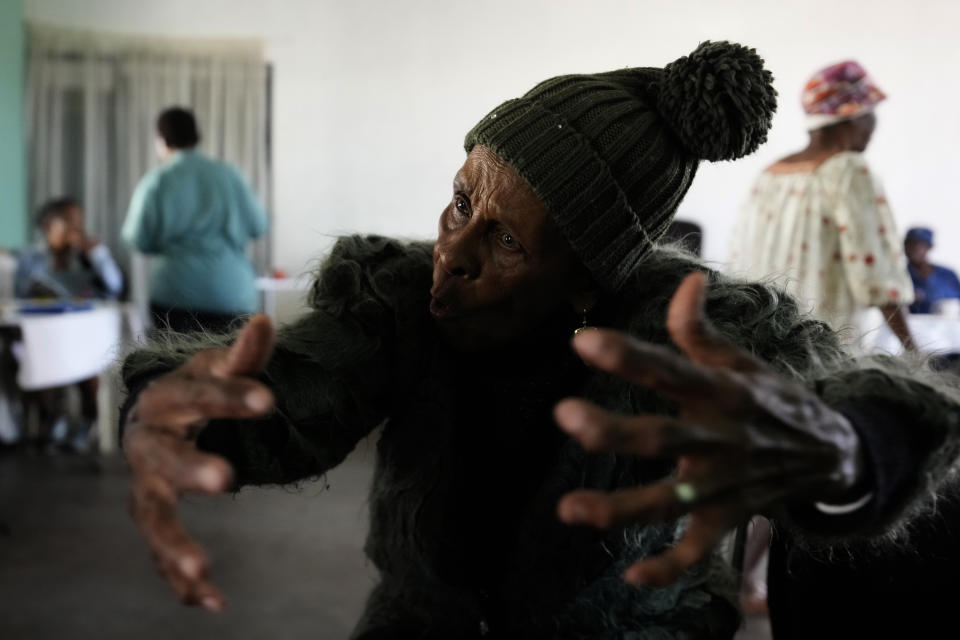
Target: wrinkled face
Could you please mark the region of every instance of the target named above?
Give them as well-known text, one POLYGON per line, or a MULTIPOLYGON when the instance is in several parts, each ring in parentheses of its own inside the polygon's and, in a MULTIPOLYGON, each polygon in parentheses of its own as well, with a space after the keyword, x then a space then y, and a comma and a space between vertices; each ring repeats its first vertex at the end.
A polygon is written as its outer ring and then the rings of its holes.
POLYGON ((927 252, 931 249, 931 245, 923 241, 914 239, 905 241, 904 250, 910 264, 925 264, 927 261, 927 252))
POLYGON ((522 335, 540 325, 553 314, 569 315, 575 310, 589 285, 589 279, 543 204, 525 181, 486 147, 476 146, 454 179, 452 199, 440 216, 438 241, 435 246, 431 310, 448 342, 459 349, 473 350, 505 343, 522 335))

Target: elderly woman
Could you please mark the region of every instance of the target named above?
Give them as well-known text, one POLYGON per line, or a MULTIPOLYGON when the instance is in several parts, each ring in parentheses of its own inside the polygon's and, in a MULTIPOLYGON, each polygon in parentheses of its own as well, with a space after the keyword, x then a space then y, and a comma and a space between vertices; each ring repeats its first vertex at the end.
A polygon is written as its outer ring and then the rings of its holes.
POLYGON ((132 511, 164 575, 184 602, 219 611, 225 600, 209 580, 204 554, 182 528, 174 508, 183 492, 218 492, 246 484, 288 483, 322 473, 341 462, 359 440, 383 423, 370 502, 371 526, 366 550, 381 574, 354 638, 731 637, 737 626, 735 575, 714 549, 725 532, 754 512, 769 510, 814 542, 851 531, 883 532, 947 460, 930 452, 956 430, 947 397, 909 378, 852 367, 827 326, 799 315, 795 302, 766 286, 730 282, 684 255, 657 245, 702 160, 732 159, 752 151, 764 140, 776 102, 770 76, 753 50, 726 43, 708 43, 668 66, 553 78, 492 110, 466 137, 467 160, 457 173, 435 243, 404 243, 376 236, 340 240, 317 277, 310 314, 274 334, 268 320, 257 316, 233 339, 172 341, 136 352, 126 362, 125 450, 133 471, 132 511), (922 407, 922 422, 901 427, 900 418, 922 407), (902 459, 889 454, 897 442, 914 445, 902 459), (847 515, 823 513, 839 503, 847 515))

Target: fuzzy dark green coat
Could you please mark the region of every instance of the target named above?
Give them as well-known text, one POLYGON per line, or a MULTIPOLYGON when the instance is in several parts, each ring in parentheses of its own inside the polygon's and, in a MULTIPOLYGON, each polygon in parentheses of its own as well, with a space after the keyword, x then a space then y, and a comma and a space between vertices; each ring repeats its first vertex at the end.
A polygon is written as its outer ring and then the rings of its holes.
MULTIPOLYGON (((226 456, 235 466, 240 484, 289 483, 321 474, 340 463, 360 440, 382 424, 370 500, 371 527, 365 550, 381 574, 355 635, 391 629, 387 637, 470 638, 487 631, 490 637, 625 638, 727 638, 736 630, 735 576, 719 555, 695 568, 676 584, 664 589, 632 588, 619 578, 627 564, 668 547, 677 538, 679 526, 630 527, 610 532, 561 525, 554 514, 558 497, 575 488, 611 489, 649 482, 671 471, 663 465, 612 454, 588 454, 554 427, 550 412, 558 399, 575 394, 624 413, 672 412, 670 404, 652 393, 582 365, 568 348, 572 319, 561 318, 514 345, 471 356, 454 353, 442 345, 428 311, 432 245, 371 237, 350 237, 340 240, 321 269, 310 297, 312 311, 279 331, 276 352, 263 377, 277 396, 277 410, 266 420, 237 423, 212 422, 199 438, 200 447, 226 456)), ((837 337, 824 325, 801 316, 794 302, 766 285, 731 282, 712 272, 707 312, 721 331, 784 374, 803 380, 835 406, 882 396, 918 418, 910 428, 929 432, 930 451, 907 491, 860 529, 864 536, 880 535, 924 502, 917 499, 955 455, 955 425, 953 399, 893 363, 855 364, 840 350, 837 337)), ((683 275, 701 267, 683 253, 661 248, 651 254, 616 299, 601 302, 592 323, 624 330, 643 340, 668 345, 664 325, 667 302, 683 275)), ((226 342, 229 338, 166 339, 129 355, 123 368, 126 385, 134 395, 147 380, 177 365, 196 349, 226 342)))

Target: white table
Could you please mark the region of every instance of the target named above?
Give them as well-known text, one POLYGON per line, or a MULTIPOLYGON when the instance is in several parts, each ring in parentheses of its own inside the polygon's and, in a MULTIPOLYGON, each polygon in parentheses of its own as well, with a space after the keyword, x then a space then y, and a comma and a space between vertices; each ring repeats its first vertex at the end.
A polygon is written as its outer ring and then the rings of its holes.
POLYGON ((262 308, 264 313, 276 323, 278 319, 278 293, 288 291, 296 291, 305 292, 312 286, 312 277, 303 276, 295 278, 288 278, 261 277, 256 279, 256 287, 262 295, 263 303, 262 308))
MULTIPOLYGON (((908 314, 907 321, 912 335, 920 351, 924 353, 937 354, 960 352, 960 318, 956 318, 929 314, 908 314)), ((878 328, 865 334, 861 340, 863 347, 870 352, 883 352, 893 354, 900 354, 903 346, 884 321, 878 328)))
POLYGON ((97 401, 98 408, 97 433, 100 452, 109 453, 117 446, 115 437, 118 410, 119 362, 122 346, 122 331, 125 319, 128 330, 137 330, 133 323, 133 305, 97 301, 91 309, 48 314, 20 313, 18 309, 24 301, 0 300, 0 326, 18 327, 23 338, 18 376, 18 386, 27 391, 66 385, 95 376, 101 376, 97 401))

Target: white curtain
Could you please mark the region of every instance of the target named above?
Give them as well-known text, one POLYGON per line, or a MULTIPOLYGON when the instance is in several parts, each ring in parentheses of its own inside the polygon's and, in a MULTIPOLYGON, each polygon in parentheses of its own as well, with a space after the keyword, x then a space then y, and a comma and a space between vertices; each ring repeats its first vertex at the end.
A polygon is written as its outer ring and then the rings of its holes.
MULTIPOLYGON (((143 174, 159 163, 155 151, 155 118, 167 106, 185 106, 195 113, 202 133, 201 151, 236 165, 257 191, 269 212, 271 202, 270 185, 268 73, 261 42, 244 40, 160 39, 65 29, 31 23, 28 33, 28 58, 26 104, 31 205, 37 207, 49 198, 67 195, 78 197, 86 207, 88 231, 107 243, 129 275, 132 299, 145 309, 148 297, 145 259, 129 254, 119 235, 132 191, 143 174)), ((251 247, 251 257, 259 272, 264 273, 270 266, 270 233, 251 247)))

